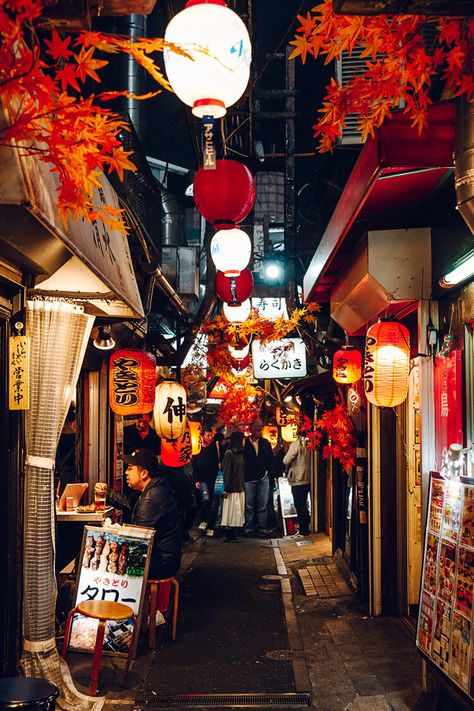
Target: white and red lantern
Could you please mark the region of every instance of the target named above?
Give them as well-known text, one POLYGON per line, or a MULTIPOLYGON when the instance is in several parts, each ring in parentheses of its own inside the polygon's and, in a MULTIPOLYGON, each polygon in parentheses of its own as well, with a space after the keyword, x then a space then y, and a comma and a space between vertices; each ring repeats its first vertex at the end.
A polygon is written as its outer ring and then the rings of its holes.
POLYGON ((362 354, 352 346, 345 345, 333 355, 333 377, 336 382, 343 384, 351 384, 356 382, 362 377, 362 354))
POLYGON ((233 105, 244 93, 249 80, 251 57, 251 45, 249 35, 244 23, 238 15, 227 7, 223 0, 189 0, 184 9, 172 18, 166 29, 164 37, 165 42, 177 45, 186 52, 187 56, 175 53, 165 46, 164 59, 168 80, 177 96, 186 104, 192 107, 193 114, 201 118, 208 115, 218 118, 224 116, 228 107, 233 105))
POLYGON ((112 411, 117 414, 126 415, 136 415, 149 413, 153 408, 155 397, 156 371, 156 360, 153 354, 136 349, 121 349, 113 353, 109 362, 109 401, 112 411))
POLYGON ((154 421, 157 434, 163 439, 172 440, 177 440, 183 435, 186 427, 187 399, 186 389, 174 380, 165 380, 156 387, 155 395, 154 414, 154 421))
POLYGON ((238 227, 230 227, 230 229, 221 229, 216 232, 211 240, 210 249, 210 253, 217 270, 223 272, 226 277, 236 277, 246 268, 249 263, 251 254, 251 242, 249 236, 238 227))
POLYGON ((222 271, 216 271, 216 295, 224 302, 228 304, 232 307, 239 307, 244 301, 248 300, 252 292, 253 286, 253 278, 249 269, 243 269, 238 276, 226 277, 222 271))
POLYGON ((367 332, 366 343, 364 373, 364 387, 367 400, 378 407, 393 407, 402 403, 406 399, 408 390, 410 351, 409 331, 403 324, 393 321, 380 321, 369 328, 367 332))
POLYGON ((223 312, 228 321, 232 323, 242 323, 249 317, 251 309, 251 303, 249 298, 239 306, 231 306, 227 303, 223 303, 223 312))
POLYGON ((197 209, 206 221, 214 224, 216 228, 222 223, 233 224, 240 222, 250 213, 254 203, 256 192, 255 180, 249 169, 243 164, 237 161, 225 159, 216 160, 216 168, 212 170, 206 170, 201 167, 196 174, 193 187, 194 199, 197 209))
POLYGON ((202 446, 202 427, 201 423, 194 421, 189 421, 189 425, 191 437, 192 451, 192 455, 195 456, 201 452, 202 446))
POLYGON ((161 445, 161 451, 160 455, 162 463, 166 466, 175 468, 183 466, 187 464, 191 461, 192 453, 192 440, 190 426, 188 421, 182 435, 177 440, 162 440, 161 445))

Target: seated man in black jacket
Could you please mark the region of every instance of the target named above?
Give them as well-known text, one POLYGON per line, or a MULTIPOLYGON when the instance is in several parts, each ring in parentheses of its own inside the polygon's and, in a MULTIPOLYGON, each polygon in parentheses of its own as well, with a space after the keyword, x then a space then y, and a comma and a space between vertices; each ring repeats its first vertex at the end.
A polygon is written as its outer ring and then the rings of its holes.
MULTIPOLYGON (((131 454, 122 456, 123 461, 128 464, 126 472, 127 482, 131 489, 140 492, 138 500, 133 506, 131 517, 131 524, 155 529, 155 533, 148 575, 148 579, 161 579, 174 576, 179 569, 181 561, 181 526, 176 502, 168 483, 159 473, 159 465, 157 457, 150 449, 139 449, 131 454)), ((126 496, 114 491, 108 491, 107 496, 107 503, 121 509, 129 510, 132 506, 126 496)))

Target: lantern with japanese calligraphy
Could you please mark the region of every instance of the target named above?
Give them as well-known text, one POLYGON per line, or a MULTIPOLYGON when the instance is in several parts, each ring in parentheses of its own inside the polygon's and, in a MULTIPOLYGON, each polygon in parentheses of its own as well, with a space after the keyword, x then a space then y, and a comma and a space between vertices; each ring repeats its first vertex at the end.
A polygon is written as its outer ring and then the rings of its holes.
POLYGON ((242 270, 238 276, 228 277, 224 275, 221 271, 216 271, 216 296, 233 308, 239 306, 250 297, 254 285, 252 273, 247 268, 242 270))
POLYGON ((288 412, 280 407, 281 406, 276 406, 275 417, 277 425, 283 427, 293 422, 295 417, 296 413, 292 413, 288 412))
POLYGON ((278 444, 278 426, 268 424, 263 427, 262 432, 262 436, 270 442, 272 449, 276 448, 278 444))
POLYGON ((194 181, 193 191, 196 207, 205 220, 216 226, 220 223, 237 223, 242 221, 250 212, 253 206, 256 193, 255 180, 249 169, 243 164, 234 160, 216 160, 216 166, 214 170, 206 170, 202 167, 197 171, 194 181))
POLYGON ((181 467, 187 464, 191 461, 192 453, 192 441, 191 430, 188 421, 183 433, 177 440, 172 440, 162 439, 161 444, 161 451, 160 455, 162 463, 166 466, 171 467, 181 467))
POLYGON ((201 423, 194 421, 189 421, 190 432, 191 434, 192 451, 192 455, 195 456, 200 453, 202 446, 202 427, 201 423))
POLYGON ((175 440, 182 436, 186 428, 187 396, 185 388, 175 381, 170 380, 166 380, 157 385, 155 393, 154 416, 155 429, 157 433, 162 439, 175 440))
POLYGON ((231 227, 226 229, 222 228, 215 233, 211 241, 210 248, 210 254, 217 270, 223 272, 226 277, 237 277, 246 268, 249 263, 251 254, 251 242, 249 236, 238 227, 231 227))
POLYGON ((298 427, 296 423, 291 423, 281 427, 281 434, 283 441, 290 443, 297 440, 298 436, 298 427))
POLYGON ((249 80, 251 57, 251 44, 247 29, 241 18, 227 6, 224 0, 188 0, 184 9, 173 17, 167 26, 164 36, 164 42, 176 45, 185 51, 179 54, 165 47, 163 51, 166 71, 168 80, 179 99, 192 108, 193 114, 198 117, 211 116, 218 118, 224 117, 227 108, 237 102, 244 92, 249 80))
POLYGON ((113 353, 109 362, 109 400, 112 411, 117 414, 124 415, 135 415, 149 413, 153 408, 155 397, 156 369, 156 360, 154 355, 138 349, 121 349, 113 353))
POLYGON ((344 345, 341 349, 336 352, 333 357, 333 377, 336 382, 343 384, 351 384, 356 382, 362 377, 362 356, 360 352, 352 346, 344 345))
POLYGON ((367 332, 366 343, 364 373, 364 387, 367 400, 373 404, 382 407, 393 407, 402 403, 406 399, 408 390, 410 350, 409 333, 407 328, 401 323, 386 320, 378 322, 370 327, 367 332))

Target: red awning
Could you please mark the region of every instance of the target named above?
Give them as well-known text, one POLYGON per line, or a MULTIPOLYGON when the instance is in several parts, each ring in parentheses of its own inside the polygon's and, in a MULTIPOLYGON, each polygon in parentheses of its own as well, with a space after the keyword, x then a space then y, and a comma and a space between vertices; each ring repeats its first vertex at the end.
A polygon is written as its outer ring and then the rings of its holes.
POLYGON ((367 229, 368 221, 376 220, 378 229, 392 226, 389 221, 402 211, 406 213, 418 206, 440 183, 453 168, 455 107, 452 101, 429 107, 428 127, 421 135, 411 126, 408 117, 402 113, 397 114, 377 131, 374 139, 368 139, 363 148, 304 277, 303 288, 305 301, 328 301, 331 288, 352 249, 367 229), (384 218, 388 224, 383 225, 384 218))

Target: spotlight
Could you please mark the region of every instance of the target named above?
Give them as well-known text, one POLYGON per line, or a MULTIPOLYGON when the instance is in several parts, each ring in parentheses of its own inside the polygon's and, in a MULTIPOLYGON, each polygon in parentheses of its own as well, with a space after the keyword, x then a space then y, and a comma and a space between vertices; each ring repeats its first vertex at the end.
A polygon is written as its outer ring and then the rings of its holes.
POLYGON ((116 344, 114 340, 111 335, 111 325, 107 325, 99 327, 99 332, 97 338, 93 342, 94 347, 100 350, 109 350, 114 348, 116 344))
POLYGON ((283 268, 280 262, 275 261, 271 261, 266 263, 264 267, 264 273, 266 278, 270 281, 278 281, 283 279, 284 273, 283 268))
POLYGON ((288 395, 284 397, 284 402, 287 403, 291 402, 293 399, 292 395, 288 395))

